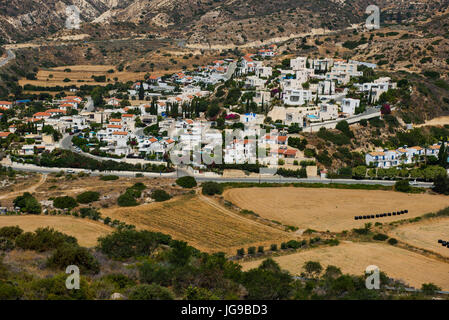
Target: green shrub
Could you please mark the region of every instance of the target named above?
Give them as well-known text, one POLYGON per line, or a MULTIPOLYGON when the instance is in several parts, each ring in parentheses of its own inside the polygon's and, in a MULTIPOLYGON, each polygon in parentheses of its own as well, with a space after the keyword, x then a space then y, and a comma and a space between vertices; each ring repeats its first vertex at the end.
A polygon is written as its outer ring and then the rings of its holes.
POLYGON ((0 237, 0 251, 10 251, 14 249, 14 243, 11 239, 2 237, 0 237))
POLYGON ((252 247, 254 246, 250 247, 249 247, 247 251, 249 255, 252 255, 256 253, 256 247, 252 247))
POLYGON ((76 200, 73 198, 69 196, 66 196, 62 197, 58 197, 54 199, 53 204, 55 208, 64 209, 72 209, 79 205, 78 204, 76 200))
POLYGON ((171 283, 172 274, 170 268, 163 264, 152 262, 146 262, 139 266, 139 276, 141 283, 147 283, 149 284, 153 283, 165 286, 169 286, 171 283))
POLYGON ((194 177, 190 176, 184 176, 186 177, 182 177, 176 180, 176 183, 180 186, 184 188, 193 188, 197 186, 197 183, 194 177))
POLYGON ((82 193, 77 196, 76 199, 78 203, 86 204, 94 202, 99 200, 100 194, 97 192, 92 191, 88 191, 83 193, 82 193))
POLYGON ((218 183, 214 182, 206 182, 202 184, 202 193, 205 195, 209 195, 211 196, 217 194, 222 194, 224 189, 222 185, 218 183))
POLYGON ((133 257, 148 256, 161 244, 167 245, 171 243, 171 238, 169 235, 165 235, 161 233, 156 233, 148 231, 124 230, 120 230, 109 235, 98 239, 100 250, 105 254, 111 258, 120 259, 127 259, 133 257))
POLYGON ((22 249, 27 250, 34 250, 40 252, 56 249, 60 246, 65 244, 78 245, 76 238, 64 234, 53 229, 46 227, 48 228, 41 228, 37 229, 34 233, 28 232, 23 233, 16 238, 16 246, 22 249))
POLYGON ((23 230, 18 226, 8 226, 0 228, 0 237, 2 238, 6 238, 12 240, 16 239, 17 237, 18 236, 23 233, 23 230))
POLYGON ((277 244, 273 244, 270 246, 270 250, 273 251, 278 251, 278 249, 277 244))
POLYGON ((118 176, 112 175, 108 175, 106 176, 102 176, 101 175, 100 180, 105 181, 109 181, 118 180, 119 178, 118 176))
POLYGON ((138 203, 135 198, 131 193, 127 192, 124 192, 126 193, 120 196, 119 197, 117 201, 118 205, 122 207, 126 207, 137 206, 138 204, 138 203))
POLYGON ((58 248, 47 260, 47 265, 51 268, 61 269, 64 270, 70 265, 75 265, 79 267, 82 273, 92 273, 97 274, 100 270, 100 266, 98 261, 91 255, 87 249, 82 247, 71 245, 63 245, 58 248))
POLYGON ((389 244, 391 245, 395 245, 399 242, 394 238, 390 238, 388 241, 389 244))
POLYGON ((384 241, 388 239, 389 237, 387 235, 378 233, 379 234, 377 234, 373 236, 373 240, 382 241, 384 241))
POLYGON ((301 247, 302 246, 302 242, 300 242, 295 240, 291 240, 287 242, 286 245, 287 248, 297 249, 301 247))
POLYGON ((90 208, 81 208, 80 211, 80 215, 82 218, 86 218, 86 217, 96 221, 96 220, 100 219, 101 215, 96 209, 90 208))
POLYGON ((31 214, 39 214, 42 212, 42 208, 38 201, 29 193, 27 192, 21 196, 17 197, 13 202, 15 207, 19 207, 21 210, 23 212, 31 214))
POLYGON ((174 297, 170 290, 155 284, 147 285, 149 284, 144 284, 136 286, 132 289, 128 296, 130 300, 173 300, 174 297))
POLYGON ((244 256, 245 252, 244 248, 239 249, 237 251, 237 255, 240 256, 244 256))
POLYGON ((153 199, 157 202, 161 202, 169 200, 171 197, 166 191, 159 189, 152 192, 151 197, 153 199))
POLYGON ((22 290, 12 283, 3 281, 4 280, 0 280, 0 300, 18 300, 21 298, 23 294, 22 290))
POLYGON ((396 191, 408 193, 412 191, 412 186, 411 188, 410 184, 408 180, 400 180, 395 183, 395 187, 394 187, 396 191))

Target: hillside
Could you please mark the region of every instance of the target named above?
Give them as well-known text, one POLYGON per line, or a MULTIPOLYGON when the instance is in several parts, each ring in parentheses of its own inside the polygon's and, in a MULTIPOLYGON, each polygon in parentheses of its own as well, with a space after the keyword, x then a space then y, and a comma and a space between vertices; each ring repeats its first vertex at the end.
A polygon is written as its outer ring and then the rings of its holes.
MULTIPOLYGON (((99 26, 102 31, 97 34, 103 36, 110 28, 115 29, 118 23, 123 28, 139 33, 162 33, 173 37, 186 38, 191 42, 211 42, 218 43, 229 42, 240 43, 256 39, 261 40, 308 31, 313 28, 321 28, 336 30, 363 23, 365 19, 365 8, 373 2, 366 0, 348 0, 344 1, 330 0, 268 0, 245 0, 182 0, 65 0, 61 1, 53 0, 12 0, 0 5, 0 41, 9 42, 22 42, 38 37, 56 33, 64 28, 66 17, 66 5, 76 5, 80 10, 80 18, 84 23, 81 29, 85 31, 91 30, 91 25, 99 26)), ((390 0, 373 1, 382 9, 384 20, 412 21, 418 19, 426 19, 446 8, 448 1, 425 0, 413 5, 407 3, 390 0)))

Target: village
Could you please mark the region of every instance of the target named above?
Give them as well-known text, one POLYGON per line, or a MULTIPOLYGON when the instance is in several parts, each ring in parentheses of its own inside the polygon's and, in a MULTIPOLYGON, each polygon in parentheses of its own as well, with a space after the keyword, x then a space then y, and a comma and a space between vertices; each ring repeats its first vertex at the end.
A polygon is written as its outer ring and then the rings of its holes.
MULTIPOLYGON (((382 116, 379 99, 391 89, 397 88, 397 84, 387 77, 381 77, 364 83, 364 70, 373 71, 377 66, 371 63, 331 58, 311 59, 304 57, 283 60, 282 66, 269 66, 272 58, 278 55, 276 45, 270 45, 253 54, 247 54, 237 61, 230 59, 214 61, 209 65, 163 77, 148 75, 144 81, 134 82, 128 90, 110 90, 99 99, 91 96, 77 97, 75 88, 71 90, 74 96, 59 96, 43 103, 44 109, 28 117, 9 117, 2 122, 8 124, 8 129, 0 133, 0 139, 6 139, 11 135, 21 135, 23 143, 9 145, 6 153, 11 161, 27 162, 26 158, 60 149, 67 149, 100 160, 111 160, 137 164, 149 164, 167 166, 171 163, 190 166, 197 170, 206 170, 210 164, 256 164, 295 170, 306 163, 308 177, 321 176, 326 178, 326 170, 317 170, 315 159, 297 148, 289 139, 298 137, 298 132, 318 132, 321 128, 334 129, 340 121, 345 121, 349 124, 382 116), (220 98, 225 86, 231 81, 237 85, 228 92, 224 109, 210 103, 211 97, 220 98), (210 155, 209 163, 202 162, 210 155), (257 148, 264 148, 261 154, 257 148)), ((422 155, 437 157, 440 144, 430 146, 404 147, 391 152, 380 148, 366 154, 366 165, 387 168, 412 163, 422 155)), ((6 114, 9 110, 25 110, 32 100, 11 101, 0 101, 0 109, 6 114)))

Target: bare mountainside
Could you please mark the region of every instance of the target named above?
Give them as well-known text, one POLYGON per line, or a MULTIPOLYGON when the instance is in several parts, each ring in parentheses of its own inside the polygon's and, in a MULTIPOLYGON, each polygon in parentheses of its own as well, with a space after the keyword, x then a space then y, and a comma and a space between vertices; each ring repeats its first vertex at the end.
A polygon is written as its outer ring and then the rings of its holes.
POLYGON ((0 42, 21 42, 56 33, 64 28, 66 17, 66 6, 76 5, 80 10, 83 23, 81 32, 90 32, 93 24, 109 35, 111 27, 116 31, 118 23, 121 29, 133 30, 138 33, 156 33, 168 36, 187 38, 189 42, 242 43, 303 32, 315 28, 338 30, 364 21, 365 9, 369 4, 377 4, 382 10, 384 20, 408 20, 425 19, 448 7, 448 0, 425 0, 412 4, 404 1, 382 0, 373 1, 363 0, 119 0, 12 0, 0 4, 0 42))

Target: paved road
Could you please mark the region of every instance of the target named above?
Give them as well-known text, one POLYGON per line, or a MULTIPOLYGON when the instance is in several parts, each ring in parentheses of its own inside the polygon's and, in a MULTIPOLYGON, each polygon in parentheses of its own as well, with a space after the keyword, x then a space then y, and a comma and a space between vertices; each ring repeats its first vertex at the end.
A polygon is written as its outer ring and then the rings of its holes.
MULTIPOLYGON (((306 179, 288 178, 277 176, 260 176, 260 178, 255 178, 251 177, 245 178, 234 178, 210 177, 195 175, 195 179, 200 182, 210 181, 223 183, 224 182, 235 182, 258 183, 312 183, 319 183, 328 184, 333 183, 346 184, 379 185, 390 186, 394 185, 395 181, 377 180, 362 180, 340 179, 328 179, 310 178, 306 179)), ((14 163, 11 168, 16 170, 29 172, 48 173, 53 173, 61 171, 66 171, 73 170, 75 173, 88 171, 89 170, 83 169, 59 168, 50 168, 31 165, 18 164, 14 163)), ((152 177, 175 178, 188 175, 188 172, 182 169, 179 169, 172 173, 141 173, 146 177, 152 177)), ((92 175, 98 175, 111 174, 123 177, 134 177, 137 172, 121 171, 114 171, 102 172, 95 170, 97 171, 89 171, 92 175)), ((429 188, 433 187, 433 183, 422 182, 418 182, 416 186, 425 188, 429 188)))
POLYGON ((16 56, 14 52, 12 50, 8 49, 6 50, 7 56, 7 57, 0 61, 0 67, 2 67, 9 63, 12 60, 16 58, 16 56))
POLYGON ((234 74, 237 68, 237 63, 235 62, 230 63, 230 64, 226 73, 224 76, 225 80, 230 80, 234 74))
POLYGON ((90 96, 87 96, 87 102, 84 107, 83 112, 94 112, 95 110, 95 108, 93 100, 90 96))

